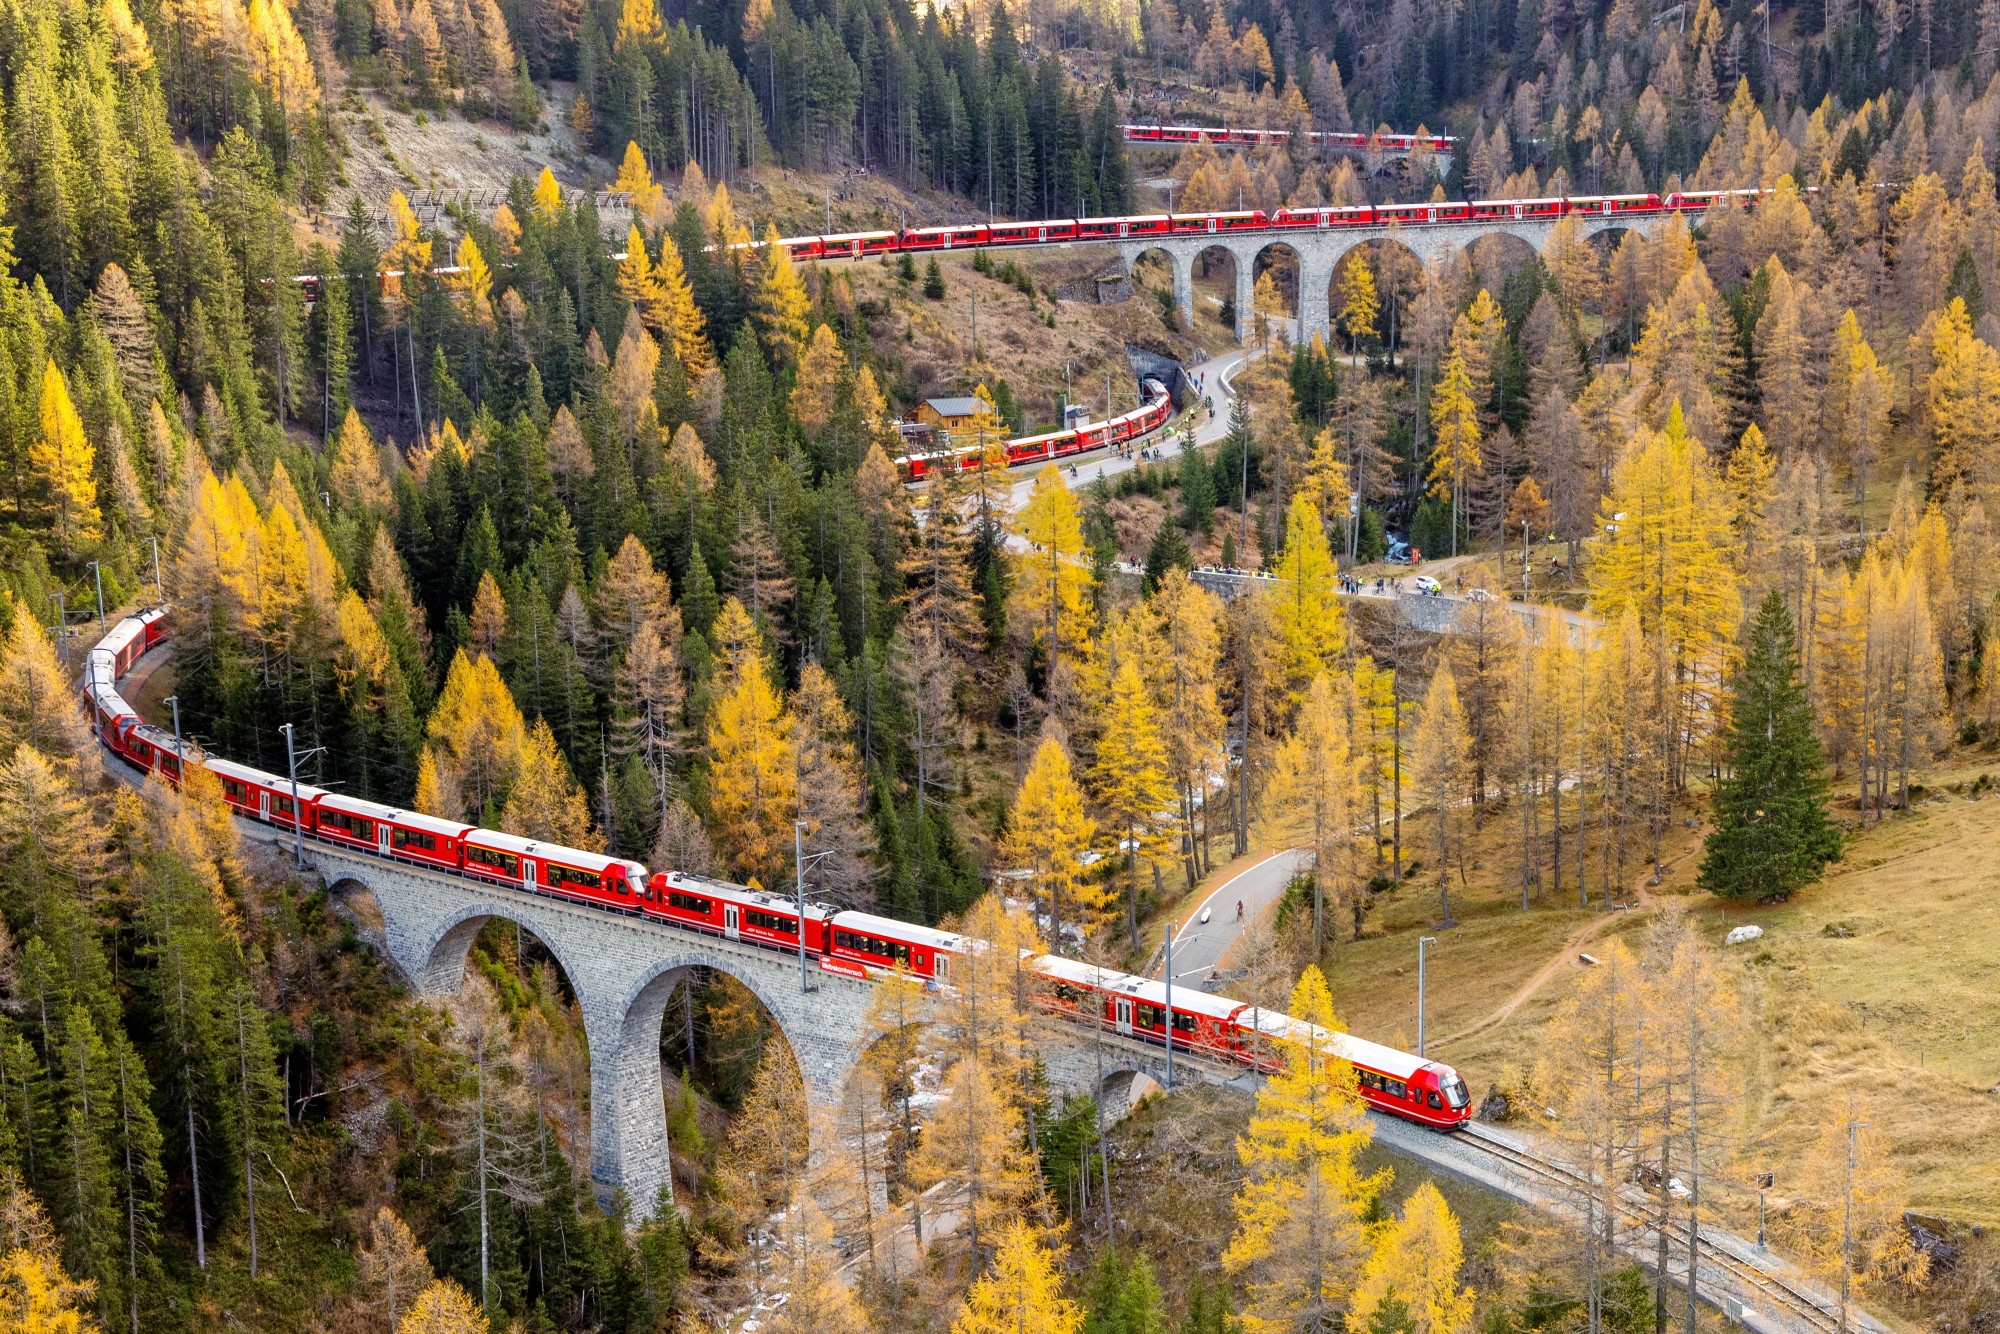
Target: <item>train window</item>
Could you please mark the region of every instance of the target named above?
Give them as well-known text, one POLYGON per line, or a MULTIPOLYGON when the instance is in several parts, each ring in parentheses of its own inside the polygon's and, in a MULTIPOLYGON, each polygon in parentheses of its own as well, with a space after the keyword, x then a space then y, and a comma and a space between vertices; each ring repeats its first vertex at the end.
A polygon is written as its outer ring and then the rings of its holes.
POLYGON ((1381 1087, 1381 1078, 1370 1071, 1364 1070, 1357 1070, 1357 1079, 1361 1088, 1379 1091, 1381 1087))
POLYGON ((1064 1003, 1073 1005, 1079 1003, 1083 998, 1083 993, 1080 989, 1064 983, 1057 983, 1054 988, 1054 995, 1064 1003))
POLYGON ((668 902, 671 907, 701 915, 707 917, 712 911, 712 904, 710 900, 676 891, 668 891, 668 902))
POLYGON ((601 886, 601 876, 597 873, 588 872, 575 868, 548 863, 546 867, 547 871, 547 880, 551 887, 560 887, 565 884, 572 884, 594 890, 601 886))
POLYGON ((249 802, 248 788, 242 783, 232 779, 224 778, 222 782, 222 788, 226 799, 240 804, 249 802))
POLYGON ((1399 1080, 1389 1079, 1384 1081, 1384 1090, 1389 1096, 1400 1099, 1405 1098, 1408 1092, 1406 1084, 1399 1080))
POLYGON ((293 812, 293 803, 291 798, 286 796, 274 796, 272 804, 273 813, 281 816, 290 817, 293 812))
POLYGON ((330 810, 322 810, 320 814, 320 826, 338 829, 353 839, 371 842, 375 839, 373 822, 364 818, 330 810))
POLYGON ((1434 1109, 1441 1109, 1443 1105, 1439 1094, 1435 1091, 1428 1091, 1426 1097, 1428 1106, 1434 1109))
POLYGON ((519 859, 513 854, 480 847, 467 847, 465 854, 467 861, 502 871, 510 878, 517 876, 519 872, 519 859))
POLYGON ((748 924, 771 932, 788 935, 797 935, 796 919, 786 918, 754 909, 745 911, 745 919, 748 924))
POLYGON ((1188 1013, 1175 1012, 1172 1019, 1174 1030, 1191 1033, 1197 1029, 1198 1021, 1197 1016, 1188 1013))
POLYGON ((407 847, 433 852, 437 851, 437 841, 435 836, 424 832, 393 828, 391 838, 392 846, 399 849, 407 847))
POLYGON ((1161 1021, 1161 1012, 1159 1008, 1145 1004, 1141 1004, 1136 1007, 1136 1021, 1140 1026, 1150 1028, 1158 1026, 1161 1021))

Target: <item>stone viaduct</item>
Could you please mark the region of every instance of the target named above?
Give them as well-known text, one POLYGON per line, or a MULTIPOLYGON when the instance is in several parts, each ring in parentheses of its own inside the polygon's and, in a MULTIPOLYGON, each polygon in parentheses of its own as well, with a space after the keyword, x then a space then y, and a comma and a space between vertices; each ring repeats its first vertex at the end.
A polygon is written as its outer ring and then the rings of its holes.
MULTIPOLYGON (((1239 340, 1254 328, 1253 293, 1257 260, 1274 246, 1288 249, 1298 258, 1299 339, 1308 340, 1314 332, 1331 337, 1331 284, 1341 261, 1354 247, 1375 241, 1402 245, 1424 264, 1444 258, 1486 236, 1511 236, 1541 254, 1555 225, 1555 220, 1516 219, 1510 221, 1383 225, 1140 238, 1107 243, 1116 245, 1127 273, 1148 252, 1159 252, 1172 266, 1174 300, 1185 327, 1191 327, 1194 309, 1193 271, 1196 260, 1205 253, 1216 249, 1232 256, 1235 276, 1234 306, 1239 340)), ((1575 214, 1585 237, 1630 230, 1649 235, 1669 214, 1598 216, 1575 214)))
MULTIPOLYGON (((469 946, 483 925, 496 918, 516 923, 542 942, 561 966, 580 1005, 589 1052, 591 1093, 591 1174, 601 1197, 622 1188, 636 1218, 649 1216, 663 1194, 672 1195, 660 1048, 663 1012, 673 990, 697 968, 723 972, 749 988, 768 1011, 793 1050, 811 1098, 829 1104, 838 1099, 860 1051, 863 1020, 873 984, 808 965, 803 975, 798 956, 537 894, 383 859, 305 837, 303 853, 367 943, 390 960, 419 997, 454 995, 462 983, 469 946)), ((1166 1083, 1164 1051, 1134 1040, 1082 1030, 1053 1032, 1043 1052, 1049 1081, 1060 1092, 1095 1092, 1110 1115, 1120 1115, 1153 1083, 1166 1083)), ((1174 1079, 1254 1087, 1255 1077, 1240 1067, 1208 1063, 1180 1052, 1174 1059, 1174 1079)), ((245 825, 289 857, 293 834, 245 825)))

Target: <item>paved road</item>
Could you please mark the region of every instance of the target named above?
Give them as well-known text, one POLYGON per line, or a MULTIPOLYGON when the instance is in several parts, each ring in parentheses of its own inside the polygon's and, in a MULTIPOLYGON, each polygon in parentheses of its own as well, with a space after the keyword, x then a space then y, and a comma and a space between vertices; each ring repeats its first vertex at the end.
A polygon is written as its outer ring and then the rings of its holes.
MULTIPOLYGON (((1175 983, 1197 986, 1217 968, 1229 949, 1252 923, 1274 908, 1297 869, 1299 850, 1290 849, 1270 855, 1233 876, 1211 891, 1176 940, 1173 959, 1175 983), (1244 903, 1243 920, 1236 919, 1236 901, 1244 903), (1211 918, 1205 925, 1199 920, 1204 910, 1211 918)), ((1154 968, 1154 977, 1164 977, 1165 962, 1163 957, 1154 968)))
MULTIPOLYGON (((1261 354, 1261 347, 1255 344, 1242 348, 1230 348, 1187 369, 1191 378, 1199 377, 1206 393, 1215 403, 1215 413, 1195 427, 1196 444, 1205 445, 1220 439, 1227 432, 1231 379, 1251 358, 1261 354)), ((1076 474, 1069 479, 1072 489, 1080 489, 1102 477, 1109 477, 1134 468, 1140 460, 1103 452, 1075 464, 1076 474)), ((1181 435, 1168 431, 1145 445, 1159 458, 1176 458, 1181 452, 1181 435)), ((1036 469, 1023 475, 1011 488, 1011 503, 1016 510, 1025 504, 1031 492, 1036 469)))

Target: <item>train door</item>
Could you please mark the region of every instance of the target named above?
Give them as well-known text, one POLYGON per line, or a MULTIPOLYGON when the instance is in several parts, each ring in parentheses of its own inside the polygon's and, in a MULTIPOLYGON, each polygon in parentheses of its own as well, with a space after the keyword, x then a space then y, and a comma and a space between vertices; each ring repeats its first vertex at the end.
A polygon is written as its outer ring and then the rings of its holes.
POLYGON ((523 856, 521 860, 521 881, 524 889, 532 890, 536 884, 535 863, 533 858, 523 856))
POLYGON ((377 842, 379 854, 385 857, 393 855, 391 845, 391 829, 388 824, 378 821, 376 825, 377 842))
POLYGON ((1133 1004, 1129 999, 1119 998, 1115 1000, 1115 1026, 1118 1033, 1130 1036, 1133 1031, 1133 1004))
POLYGON ((948 981, 950 973, 950 957, 942 953, 936 953, 933 959, 933 970, 934 978, 940 982, 948 981))
POLYGON ((731 939, 740 939, 740 931, 739 910, 736 905, 724 905, 724 928, 725 936, 731 939))
POLYGON ((268 790, 258 790, 258 819, 268 822, 271 816, 271 796, 268 790))

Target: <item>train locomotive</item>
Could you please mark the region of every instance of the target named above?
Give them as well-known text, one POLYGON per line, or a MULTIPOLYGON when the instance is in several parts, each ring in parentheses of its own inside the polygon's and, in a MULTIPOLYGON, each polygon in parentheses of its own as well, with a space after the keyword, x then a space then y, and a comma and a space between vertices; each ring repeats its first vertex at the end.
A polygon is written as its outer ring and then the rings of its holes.
MULTIPOLYGON (((217 778, 223 799, 236 814, 290 836, 440 874, 455 875, 655 920, 746 946, 796 955, 822 971, 860 978, 903 972, 934 988, 951 987, 954 962, 987 945, 956 933, 809 902, 677 870, 652 871, 635 861, 545 843, 342 794, 208 755, 199 745, 147 724, 120 694, 120 680, 144 653, 171 638, 171 609, 162 605, 125 617, 89 652, 78 684, 100 744, 131 767, 177 783, 188 765, 207 769, 217 778)), ((1109 970, 1052 955, 1024 959, 1040 1005, 1063 1019, 1197 1057, 1273 1073, 1287 1045, 1310 1044, 1355 1066, 1360 1097, 1382 1111, 1441 1130, 1454 1130, 1471 1116, 1466 1085, 1452 1068, 1218 995, 1109 970)))

